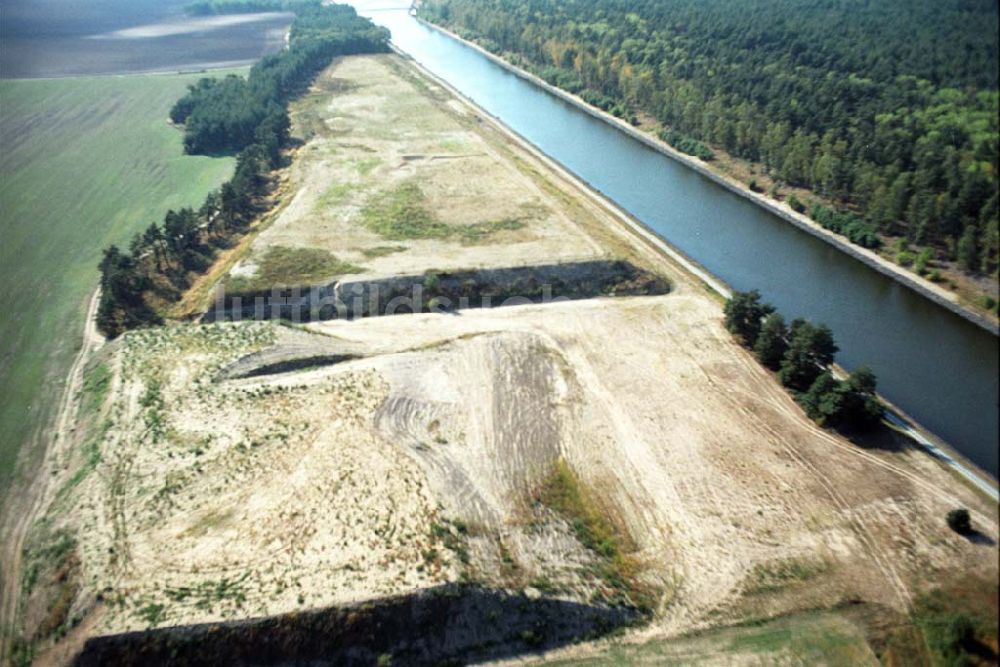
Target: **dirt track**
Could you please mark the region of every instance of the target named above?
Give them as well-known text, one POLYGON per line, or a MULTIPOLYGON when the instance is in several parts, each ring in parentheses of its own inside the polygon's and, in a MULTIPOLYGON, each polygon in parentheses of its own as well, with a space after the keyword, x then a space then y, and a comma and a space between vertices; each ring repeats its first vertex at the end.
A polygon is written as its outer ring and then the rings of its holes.
MULTIPOLYGON (((48 475, 42 474, 37 483, 31 485, 16 497, 8 497, 5 510, 7 518, 4 522, 3 551, 0 555, 0 656, 7 656, 12 638, 13 624, 16 617, 20 585, 22 550, 26 533, 51 498, 52 488, 48 481, 48 475)), ((71 434, 76 417, 77 399, 82 383, 84 368, 94 352, 104 344, 104 339, 96 329, 96 314, 101 292, 98 288, 90 299, 85 320, 82 346, 70 370, 60 403, 55 426, 52 432, 54 436, 53 443, 45 449, 45 454, 38 468, 42 472, 50 470, 53 461, 65 455, 65 448, 70 445, 71 434)))

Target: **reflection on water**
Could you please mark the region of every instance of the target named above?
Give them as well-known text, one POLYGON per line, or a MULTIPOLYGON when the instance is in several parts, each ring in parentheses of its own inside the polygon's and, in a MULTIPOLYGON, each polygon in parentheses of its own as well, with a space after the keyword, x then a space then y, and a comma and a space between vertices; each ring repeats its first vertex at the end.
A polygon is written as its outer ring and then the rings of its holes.
POLYGON ((0 9, 0 78, 26 78, 159 71, 195 70, 210 67, 250 63, 265 54, 281 49, 292 15, 275 13, 221 17, 185 17, 183 7, 190 0, 3 0, 0 9))

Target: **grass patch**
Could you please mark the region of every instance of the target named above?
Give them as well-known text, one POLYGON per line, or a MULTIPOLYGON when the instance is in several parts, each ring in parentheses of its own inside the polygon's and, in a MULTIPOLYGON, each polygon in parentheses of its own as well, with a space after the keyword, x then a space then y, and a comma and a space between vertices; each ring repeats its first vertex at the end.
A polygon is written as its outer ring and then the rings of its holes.
POLYGON ((249 573, 245 573, 239 577, 231 578, 225 577, 218 580, 212 580, 201 582, 193 586, 171 587, 166 588, 164 592, 172 602, 188 604, 199 610, 212 610, 215 604, 227 602, 231 602, 240 607, 246 600, 246 590, 249 573))
POLYGON ((371 248, 365 249, 361 251, 364 257, 370 259, 379 258, 407 250, 406 246, 379 246, 371 248))
POLYGON ((0 154, 0 277, 6 288, 0 296, 0 310, 6 313, 28 313, 32 316, 1 318, 0 384, 6 388, 0 405, 0 488, 6 488, 20 449, 49 420, 58 401, 44 399, 42 392, 48 380, 64 379, 73 359, 85 314, 84 301, 96 284, 102 249, 113 242, 125 246, 132 234, 163 218, 167 210, 200 205, 207 194, 230 176, 233 159, 183 155, 181 132, 164 122, 171 106, 201 75, 151 75, 1 81, 0 154))
POLYGON ((376 195, 362 211, 362 220, 368 229, 384 238, 392 240, 423 239, 446 239, 453 233, 450 226, 435 219, 425 205, 425 195, 415 183, 403 183, 393 190, 376 195))
POLYGON ((807 581, 814 578, 828 569, 827 562, 792 558, 757 564, 749 575, 745 592, 749 595, 753 595, 776 591, 793 584, 807 581))
POLYGON ((612 601, 624 601, 645 612, 652 611, 653 593, 637 582, 638 562, 628 553, 632 541, 608 519, 607 515, 599 506, 588 489, 584 487, 570 467, 563 461, 558 461, 536 494, 536 501, 549 508, 568 521, 580 543, 595 554, 599 561, 595 572, 617 595, 610 596, 612 601))
POLYGON ((96 414, 104 403, 110 388, 112 376, 111 369, 107 362, 102 362, 87 368, 84 372, 81 403, 81 411, 83 416, 88 416, 96 414))
POLYGON ((381 159, 372 157, 373 158, 364 158, 355 161, 353 165, 358 174, 362 176, 366 176, 383 163, 381 159))
POLYGON ((328 208, 334 207, 344 203, 354 187, 351 183, 340 183, 332 186, 325 191, 318 199, 315 206, 315 210, 319 211, 328 208))
MULTIPOLYGON (((950 666, 980 664, 996 664, 997 654, 994 648, 997 644, 997 625, 995 600, 993 596, 990 618, 983 614, 959 594, 935 590, 919 599, 912 614, 915 624, 923 636, 925 645, 930 654, 932 664, 950 666)), ((996 583, 992 586, 995 597, 996 583)))
POLYGON ((82 463, 73 475, 57 493, 57 498, 62 499, 96 469, 101 461, 100 445, 103 434, 107 430, 104 428, 101 434, 90 440, 85 443, 82 449, 82 463))
POLYGON ((473 245, 485 242, 499 232, 521 229, 525 224, 522 219, 508 218, 469 225, 449 225, 436 219, 425 205, 425 196, 417 184, 407 182, 390 191, 379 194, 372 198, 362 211, 362 221, 369 230, 389 240, 435 239, 444 240, 451 239, 466 244, 473 245))
POLYGON ((807 612, 802 614, 778 618, 760 623, 718 628, 685 636, 636 644, 627 643, 598 648, 593 654, 586 657, 555 660, 545 663, 562 667, 605 667, 631 665, 667 665, 676 666, 729 664, 782 665, 821 665, 851 667, 859 665, 878 665, 878 660, 867 642, 862 628, 835 612, 807 612))
POLYGON ((441 542, 444 547, 452 552, 462 565, 468 565, 470 561, 467 542, 468 530, 464 522, 443 520, 442 524, 435 522, 431 524, 431 538, 441 542))
POLYGON ((513 218, 505 218, 503 219, 454 228, 457 230, 457 235, 462 243, 468 245, 475 245, 487 242, 494 235, 503 231, 515 231, 523 228, 525 224, 521 219, 513 218))
POLYGON ((47 522, 42 522, 40 545, 28 550, 22 578, 22 595, 29 595, 37 583, 39 575, 43 567, 58 570, 63 567, 77 546, 77 541, 74 535, 64 528, 51 532, 47 530, 47 522))
POLYGON ((165 605, 156 603, 150 603, 140 607, 136 615, 141 619, 151 628, 155 627, 166 618, 166 609, 165 605))
POLYGON ((234 292, 247 292, 279 286, 307 285, 330 279, 343 274, 362 272, 363 268, 340 260, 328 251, 316 248, 297 248, 282 246, 271 246, 259 260, 256 274, 250 277, 230 277, 227 281, 227 290, 234 292))

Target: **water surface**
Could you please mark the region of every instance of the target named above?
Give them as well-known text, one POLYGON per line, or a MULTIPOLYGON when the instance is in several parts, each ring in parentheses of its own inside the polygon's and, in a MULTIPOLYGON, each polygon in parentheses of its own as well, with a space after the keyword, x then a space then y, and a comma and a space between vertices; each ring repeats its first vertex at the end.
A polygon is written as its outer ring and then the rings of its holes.
POLYGON ((394 43, 625 209, 658 234, 738 290, 756 288, 788 318, 805 317, 831 325, 841 349, 836 360, 849 369, 867 363, 879 377, 880 392, 996 478, 998 459, 998 345, 994 336, 689 169, 503 69, 473 49, 416 22, 405 11, 385 9, 405 2, 355 2, 359 10, 392 30, 394 43))

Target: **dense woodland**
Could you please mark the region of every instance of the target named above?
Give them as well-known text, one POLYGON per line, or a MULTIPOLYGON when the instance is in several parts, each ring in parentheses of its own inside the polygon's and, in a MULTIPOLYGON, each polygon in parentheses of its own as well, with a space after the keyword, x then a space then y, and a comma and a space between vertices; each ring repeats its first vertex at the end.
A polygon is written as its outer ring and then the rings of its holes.
POLYGON ((175 301, 190 284, 190 279, 208 269, 218 249, 232 244, 250 225, 272 187, 271 172, 282 163, 281 149, 288 144, 290 124, 286 106, 291 97, 303 91, 334 56, 387 51, 389 34, 345 5, 320 6, 316 3, 300 3, 291 30, 289 47, 280 53, 262 58, 251 70, 247 78, 232 76, 221 79, 202 78, 171 111, 172 121, 185 124, 185 147, 188 153, 238 154, 233 178, 208 196, 200 210, 168 211, 162 224, 151 224, 144 233, 134 236, 127 251, 114 246, 107 248, 100 264, 102 293, 97 318, 99 328, 111 338, 131 328, 159 322, 160 317, 154 305, 175 301))
POLYGON ((684 151, 711 160, 711 145, 753 162, 779 183, 810 189, 826 203, 790 201, 791 205, 861 245, 873 247, 891 236, 903 264, 917 259, 909 244, 924 246, 922 265, 931 259, 954 261, 971 274, 996 274, 998 259, 998 8, 996 0, 657 0, 424 0, 420 15, 474 40, 591 103, 632 121, 640 111, 655 117, 664 127, 663 138, 684 151))

